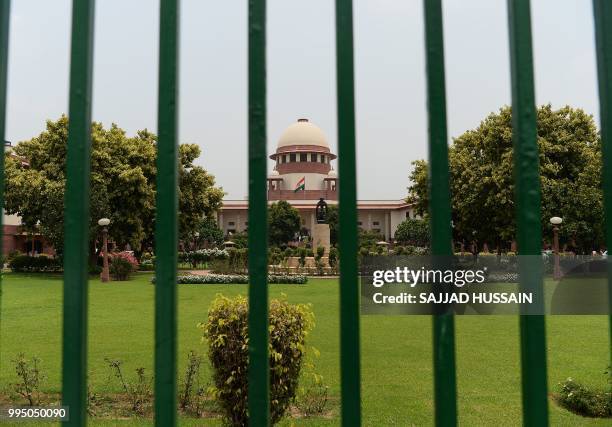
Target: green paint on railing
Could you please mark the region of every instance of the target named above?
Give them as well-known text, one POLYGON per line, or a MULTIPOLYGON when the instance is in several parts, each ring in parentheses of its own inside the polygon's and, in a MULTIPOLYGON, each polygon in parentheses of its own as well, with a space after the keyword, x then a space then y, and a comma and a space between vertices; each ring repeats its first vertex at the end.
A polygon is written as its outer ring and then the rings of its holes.
MULTIPOLYGON (((612 17, 612 3, 608 0, 593 0, 596 48, 598 71, 602 152, 602 177, 605 223, 606 247, 612 249, 612 127, 612 17)), ((609 306, 612 307, 612 258, 608 257, 608 290, 609 306)), ((609 318, 610 347, 612 349, 612 314, 609 318)), ((610 364, 612 365, 612 350, 610 354, 610 364)))
POLYGON ((73 426, 82 426, 86 424, 87 372, 87 311, 90 183, 91 119, 92 69, 93 57, 94 0, 73 0, 70 74, 69 121, 66 174, 64 226, 65 226, 64 249, 64 307, 63 330, 63 392, 62 397, 63 405, 70 407, 70 419, 63 424, 73 426))
MULTIPOLYGON (((4 206, 4 166, 5 147, 4 143, 5 139, 6 119, 7 84, 8 62, 9 33, 10 13, 10 0, 0 0, 0 145, 0 207, 4 206)), ((2 276, 0 273, 0 332, 1 328, 2 286, 2 276)), ((0 215, 0 242, 3 241, 3 215, 0 215)), ((3 256, 2 249, 2 245, 0 245, 0 260, 3 256)))
POLYGON ((158 118, 156 220, 155 240, 156 246, 155 321, 155 425, 162 427, 171 427, 176 425, 176 407, 177 331, 177 294, 176 283, 178 256, 178 89, 179 14, 179 0, 161 0, 160 9, 160 20, 158 118))
POLYGON ((249 426, 269 426, 269 369, 268 346, 268 295, 267 272, 267 198, 266 189, 267 167, 266 134, 266 0, 249 0, 248 38, 248 124, 249 146, 248 150, 249 162, 249 242, 248 260, 249 280, 249 345, 248 396, 249 426))
MULTIPOLYGON (((529 0, 508 0, 508 13, 509 21, 512 93, 512 118, 514 153, 514 171, 518 251, 522 255, 540 255, 542 250, 539 154, 537 139, 535 98, 534 94, 530 4, 529 0)), ((524 426, 543 426, 548 424, 547 374, 546 361, 545 318, 540 315, 520 315, 523 412, 524 426)), ((519 263, 520 282, 519 287, 521 291, 536 291, 536 295, 542 295, 542 266, 537 257, 522 257, 519 263)), ((543 301, 533 301, 542 306, 539 310, 543 310, 543 301)))
MULTIPOLYGON (((429 150, 429 192, 430 196, 429 213, 431 228, 431 245, 433 255, 452 255, 451 208, 446 113, 445 79, 442 14, 441 0, 424 0, 426 56, 429 150)), ((456 426, 457 419, 454 316, 450 315, 434 315, 433 320, 433 346, 435 409, 435 421, 438 426, 456 426)))
POLYGON ((340 309, 341 399, 342 407, 341 414, 343 426, 359 426, 361 422, 360 354, 359 284, 357 262, 358 236, 356 198, 356 161, 353 35, 352 0, 336 0, 336 45, 338 134, 339 210, 340 292, 340 309))

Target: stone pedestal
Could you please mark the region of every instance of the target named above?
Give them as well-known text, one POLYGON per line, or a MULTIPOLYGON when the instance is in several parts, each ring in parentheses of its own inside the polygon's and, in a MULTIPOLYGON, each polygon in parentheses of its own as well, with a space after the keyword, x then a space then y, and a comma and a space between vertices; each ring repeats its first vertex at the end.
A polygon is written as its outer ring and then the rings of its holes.
POLYGON ((328 256, 330 247, 330 229, 329 224, 322 224, 316 223, 312 232, 313 250, 316 254, 317 247, 322 247, 325 249, 324 256, 328 256))

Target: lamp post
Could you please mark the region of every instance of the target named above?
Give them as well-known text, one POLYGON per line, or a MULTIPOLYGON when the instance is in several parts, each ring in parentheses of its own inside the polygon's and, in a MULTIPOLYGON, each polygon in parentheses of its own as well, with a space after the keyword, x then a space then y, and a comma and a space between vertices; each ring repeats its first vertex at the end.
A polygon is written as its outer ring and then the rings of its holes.
POLYGON ((559 227, 558 227, 562 222, 562 217, 554 217, 550 218, 550 222, 553 227, 553 243, 554 263, 553 278, 556 280, 560 279, 561 275, 559 261, 559 237, 558 239, 559 227))
POLYGON ((193 247, 194 245, 194 250, 198 250, 199 249, 198 245, 198 241, 200 234, 199 232, 195 232, 194 235, 194 240, 193 247))
POLYGON ((107 228, 110 223, 110 219, 106 218, 101 218, 97 223, 102 227, 103 241, 103 268, 100 277, 101 281, 105 283, 109 281, 109 275, 108 252, 108 228, 107 228))

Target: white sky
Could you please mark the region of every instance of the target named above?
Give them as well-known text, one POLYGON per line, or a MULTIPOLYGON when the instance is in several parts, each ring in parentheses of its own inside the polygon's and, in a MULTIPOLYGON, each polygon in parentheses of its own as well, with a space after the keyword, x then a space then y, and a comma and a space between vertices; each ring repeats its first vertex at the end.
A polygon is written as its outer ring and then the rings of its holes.
MULTIPOLYGON (((422 0, 356 0, 354 5, 358 164, 358 189, 360 199, 389 199, 405 197, 411 160, 427 157, 422 0)), ((230 198, 243 198, 247 193, 247 37, 246 33, 247 1, 182 0, 182 20, 180 140, 201 145, 204 154, 199 162, 215 176, 230 198)), ((335 153, 336 133, 334 11, 333 0, 268 0, 268 151, 273 151, 283 129, 300 117, 307 117, 324 130, 335 153)), ((158 16, 159 1, 146 0, 98 0, 96 21, 93 119, 108 125, 113 121, 132 134, 143 127, 156 131, 158 16)), ((69 0, 20 0, 12 2, 7 139, 14 143, 37 135, 44 127, 45 119, 56 119, 67 110, 70 16, 69 0)), ((476 126, 487 114, 510 102, 506 0, 444 0, 448 121, 450 138, 476 126)), ((532 0, 537 102, 559 106, 570 104, 598 116, 592 10, 590 0, 532 0)))

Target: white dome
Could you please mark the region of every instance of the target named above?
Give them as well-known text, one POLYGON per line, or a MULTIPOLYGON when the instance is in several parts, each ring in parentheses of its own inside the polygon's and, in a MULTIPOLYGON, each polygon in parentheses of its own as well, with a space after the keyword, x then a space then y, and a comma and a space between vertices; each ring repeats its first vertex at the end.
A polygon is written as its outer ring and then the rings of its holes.
POLYGON ((325 135, 321 129, 307 120, 309 119, 300 119, 288 127, 283 133, 279 139, 278 144, 278 148, 295 145, 308 145, 324 147, 330 149, 325 135))

